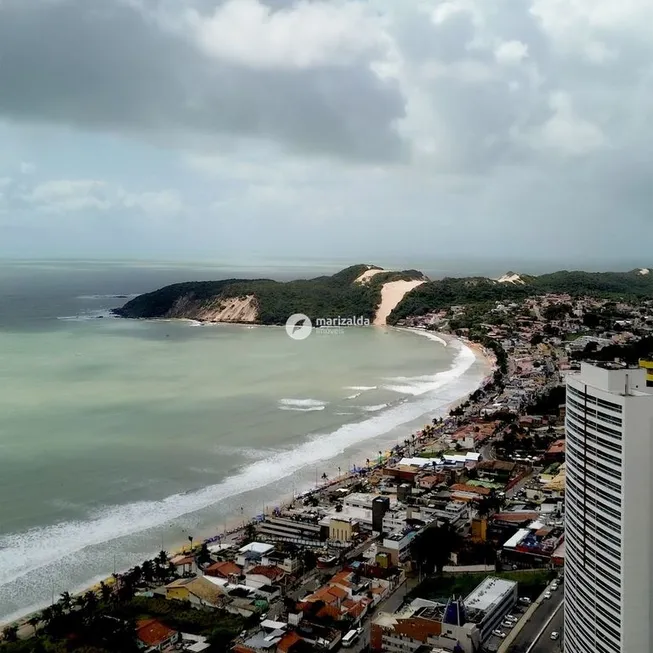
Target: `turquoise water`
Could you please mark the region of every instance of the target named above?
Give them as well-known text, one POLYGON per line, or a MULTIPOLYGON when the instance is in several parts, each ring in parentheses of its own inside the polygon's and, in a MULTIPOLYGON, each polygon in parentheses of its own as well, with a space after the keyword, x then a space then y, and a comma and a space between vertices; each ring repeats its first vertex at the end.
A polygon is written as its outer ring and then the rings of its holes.
POLYGON ((179 278, 211 278, 211 270, 180 270, 81 263, 30 266, 0 265, 0 476, 0 620, 47 602, 53 594, 83 586, 91 580, 139 562, 163 546, 169 550, 188 536, 211 533, 235 515, 257 514, 284 495, 310 487, 323 472, 332 475, 400 438, 477 385, 484 371, 470 351, 408 332, 382 328, 345 329, 341 335, 313 335, 301 342, 288 338, 283 328, 197 325, 185 322, 121 320, 109 317, 106 310, 126 300, 111 295, 140 293, 179 278))

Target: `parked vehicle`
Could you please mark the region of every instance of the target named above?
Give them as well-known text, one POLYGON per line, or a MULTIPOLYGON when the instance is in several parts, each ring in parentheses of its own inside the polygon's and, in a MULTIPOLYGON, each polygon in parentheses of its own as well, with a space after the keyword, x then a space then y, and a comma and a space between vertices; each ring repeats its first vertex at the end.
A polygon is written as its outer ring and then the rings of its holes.
POLYGON ((497 629, 496 629, 492 631, 492 634, 502 639, 506 637, 506 634, 503 632, 497 629))
POLYGON ((544 599, 548 600, 549 599, 553 596, 552 595, 550 591, 546 591, 544 595, 544 599))
POLYGON ((559 634, 557 631, 553 631, 550 636, 551 641, 552 640, 556 640, 559 638, 559 634))
POLYGON ((531 599, 530 599, 526 597, 521 597, 519 600, 519 602, 525 605, 529 605, 532 603, 531 599))
POLYGON ((509 621, 505 621, 501 623, 502 626, 506 628, 512 628, 514 624, 513 622, 509 621))

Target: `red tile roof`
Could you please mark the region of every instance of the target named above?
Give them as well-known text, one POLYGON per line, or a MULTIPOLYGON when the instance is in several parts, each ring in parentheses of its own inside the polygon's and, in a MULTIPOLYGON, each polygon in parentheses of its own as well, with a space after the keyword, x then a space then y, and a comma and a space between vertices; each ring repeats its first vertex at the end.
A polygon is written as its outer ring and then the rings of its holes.
POLYGON ((171 629, 162 623, 155 619, 139 620, 137 626, 137 638, 142 642, 149 647, 157 646, 167 641, 176 635, 176 631, 171 629))
POLYGON ((296 632, 292 631, 293 632, 286 633, 277 644, 277 650, 283 653, 287 653, 294 646, 298 643, 302 641, 302 639, 296 632))
POLYGON ((242 569, 237 565, 230 561, 226 561, 222 562, 217 562, 210 565, 204 569, 204 574, 211 576, 218 576, 226 578, 231 575, 239 575, 242 573, 242 569))
POLYGON ((561 439, 556 441, 551 444, 547 451, 548 454, 560 453, 565 451, 565 440, 561 439))
POLYGON ((490 495, 490 489, 480 486, 473 486, 465 484, 455 484, 449 487, 452 492, 462 492, 475 493, 479 495, 490 495))
POLYGON ((247 576, 252 575, 262 575, 268 578, 273 581, 283 576, 285 573, 283 570, 276 566, 272 566, 258 565, 247 571, 246 574, 247 576))

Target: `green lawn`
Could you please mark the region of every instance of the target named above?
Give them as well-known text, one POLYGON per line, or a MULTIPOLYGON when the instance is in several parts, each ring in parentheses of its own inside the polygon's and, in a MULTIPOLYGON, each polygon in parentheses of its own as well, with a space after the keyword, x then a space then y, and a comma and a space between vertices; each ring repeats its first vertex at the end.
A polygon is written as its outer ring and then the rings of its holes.
POLYGON ((510 571, 486 573, 458 574, 448 574, 438 577, 430 577, 424 581, 410 593, 412 598, 418 597, 433 600, 445 601, 453 595, 466 597, 485 577, 492 576, 513 580, 518 582, 519 595, 528 597, 532 599, 538 596, 544 588, 556 575, 556 571, 544 570, 523 570, 521 571, 510 571))

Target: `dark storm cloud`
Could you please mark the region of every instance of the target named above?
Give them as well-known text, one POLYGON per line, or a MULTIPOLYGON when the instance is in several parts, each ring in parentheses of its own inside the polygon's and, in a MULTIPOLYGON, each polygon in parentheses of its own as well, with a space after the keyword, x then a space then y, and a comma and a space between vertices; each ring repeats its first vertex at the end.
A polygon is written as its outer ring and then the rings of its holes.
POLYGON ((277 141, 291 150, 340 156, 357 160, 393 161, 401 156, 401 143, 392 124, 404 114, 404 104, 397 87, 379 80, 362 58, 356 66, 322 66, 312 69, 255 69, 205 56, 188 37, 160 27, 148 11, 170 4, 147 2, 147 11, 118 0, 91 2, 84 0, 6 0, 0 3, 0 115, 15 121, 39 121, 59 123, 79 128, 146 135, 151 139, 211 144, 211 138, 226 134, 256 137, 277 141))

